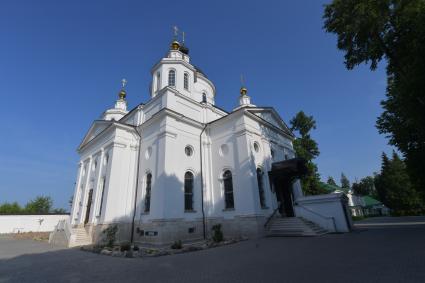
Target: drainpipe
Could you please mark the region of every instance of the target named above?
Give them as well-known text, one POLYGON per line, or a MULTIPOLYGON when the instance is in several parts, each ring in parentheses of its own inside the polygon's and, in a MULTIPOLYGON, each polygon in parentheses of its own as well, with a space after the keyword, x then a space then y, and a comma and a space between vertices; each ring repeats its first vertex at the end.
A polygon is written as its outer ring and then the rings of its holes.
POLYGON ((141 142, 141 136, 136 126, 135 130, 139 137, 139 145, 137 161, 136 180, 135 194, 134 205, 134 209, 133 213, 130 240, 131 245, 133 245, 134 239, 134 230, 136 213, 137 203, 137 198, 139 182, 139 172, 140 162, 141 142))
POLYGON ((202 135, 208 125, 209 124, 206 124, 200 134, 200 168, 201 186, 201 205, 203 224, 203 235, 204 241, 206 238, 206 221, 205 216, 204 205, 203 178, 203 171, 202 152, 202 135))

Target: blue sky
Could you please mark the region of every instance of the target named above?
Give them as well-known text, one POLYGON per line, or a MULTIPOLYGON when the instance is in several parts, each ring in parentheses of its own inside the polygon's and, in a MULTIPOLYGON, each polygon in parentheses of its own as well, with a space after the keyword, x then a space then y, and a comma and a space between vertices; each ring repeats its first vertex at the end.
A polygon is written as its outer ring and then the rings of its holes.
POLYGON ((51 195, 56 207, 68 208, 68 201, 73 192, 78 159, 76 148, 94 119, 115 102, 123 76, 128 80, 127 91, 130 108, 149 99, 150 68, 166 53, 172 34, 172 26, 176 25, 186 32, 186 40, 193 64, 199 66, 215 84, 217 89, 216 104, 228 110, 236 107, 240 85, 240 73, 244 74, 252 102, 260 106, 274 106, 287 123, 300 109, 315 117, 318 128, 311 134, 317 140, 321 153, 317 161, 323 180, 332 175, 338 181, 342 171, 353 181, 379 170, 381 151, 391 152, 386 140, 375 128, 376 117, 382 112, 379 102, 384 98, 386 82, 384 66, 372 73, 365 65, 348 72, 343 65, 343 53, 336 49, 336 36, 323 32, 323 2, 315 0, 295 1, 64 1, 23 1, 3 0, 0 5, 0 88, 2 122, 0 126, 0 202, 15 200, 22 204, 40 194, 51 195))

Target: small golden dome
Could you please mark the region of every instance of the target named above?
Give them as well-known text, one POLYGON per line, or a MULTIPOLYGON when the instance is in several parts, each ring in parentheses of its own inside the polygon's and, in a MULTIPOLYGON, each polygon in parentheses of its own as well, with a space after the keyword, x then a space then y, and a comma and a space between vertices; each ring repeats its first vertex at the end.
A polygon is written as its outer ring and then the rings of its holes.
POLYGON ((240 89, 240 93, 242 97, 243 96, 247 94, 247 87, 246 89, 243 85, 240 89))
POLYGON ((171 44, 171 49, 174 50, 179 50, 180 46, 180 43, 176 40, 174 40, 171 44))
POLYGON ((126 96, 126 92, 123 88, 119 93, 119 97, 121 100, 125 100, 126 96))

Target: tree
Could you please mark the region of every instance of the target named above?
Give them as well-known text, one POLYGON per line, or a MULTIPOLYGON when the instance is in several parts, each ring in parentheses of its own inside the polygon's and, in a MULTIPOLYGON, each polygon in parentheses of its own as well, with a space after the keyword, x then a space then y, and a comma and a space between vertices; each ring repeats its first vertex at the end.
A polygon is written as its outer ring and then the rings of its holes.
POLYGON ((329 176, 327 180, 327 184, 337 186, 335 180, 334 181, 333 177, 329 176))
POLYGON ((53 202, 51 198, 47 196, 37 196, 35 199, 28 202, 25 207, 25 212, 30 213, 38 214, 41 213, 49 213, 52 207, 53 202))
POLYGON ((308 174, 301 179, 302 187, 305 193, 309 195, 313 195, 327 193, 324 189, 319 186, 320 178, 320 174, 319 176, 317 166, 312 160, 320 154, 317 143, 311 137, 309 133, 312 129, 316 129, 316 122, 312 116, 307 116, 303 111, 299 111, 296 115, 290 122, 292 131, 296 131, 299 133, 300 137, 294 140, 293 144, 295 152, 298 157, 303 158, 307 161, 308 174))
POLYGON ((387 206, 392 209, 396 215, 414 215, 424 211, 419 195, 412 185, 408 174, 407 173, 405 163, 400 158, 396 152, 393 152, 392 159, 388 158, 384 152, 382 155, 382 159, 381 172, 375 176, 375 186, 380 200, 387 206))
POLYGON ((375 194, 374 177, 368 176, 363 178, 358 182, 356 182, 352 184, 352 189, 354 193, 354 194, 359 195, 363 195, 363 196, 367 195, 374 196, 375 194))
POLYGON ((371 70, 375 70, 379 62, 384 59, 387 66, 387 81, 386 100, 380 102, 384 110, 377 122, 377 127, 380 133, 387 135, 390 144, 396 146, 404 156, 410 178, 425 200, 425 145, 425 79, 425 21, 425 0, 379 0, 375 1, 365 0, 334 0, 329 4, 325 6, 324 19, 324 27, 327 32, 335 33, 338 37, 337 47, 345 52, 345 64, 348 69, 352 69, 356 66, 363 63, 370 64, 371 70))
POLYGON ((1 205, 0 206, 0 214, 18 214, 22 212, 22 208, 20 206, 17 202, 9 203, 6 202, 1 205))
POLYGON ((341 173, 341 178, 340 180, 341 184, 341 188, 349 190, 347 189, 350 189, 350 183, 348 179, 344 174, 345 173, 341 173))
POLYGON ((56 208, 52 210, 52 213, 59 214, 65 214, 66 212, 66 210, 62 208, 56 208))

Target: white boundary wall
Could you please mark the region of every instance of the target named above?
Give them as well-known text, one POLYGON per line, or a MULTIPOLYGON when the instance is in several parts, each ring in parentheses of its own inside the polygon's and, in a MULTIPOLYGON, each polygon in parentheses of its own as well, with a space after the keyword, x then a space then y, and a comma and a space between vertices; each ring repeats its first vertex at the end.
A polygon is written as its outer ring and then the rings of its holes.
POLYGON ((300 197, 296 199, 296 204, 294 207, 297 216, 302 217, 315 223, 327 230, 331 232, 349 232, 352 226, 351 219, 348 209, 343 203, 344 193, 334 193, 330 194, 300 197))
POLYGON ((33 232, 49 232, 53 231, 60 220, 64 220, 69 218, 69 214, 50 214, 48 215, 0 215, 0 234, 10 233, 33 232))

